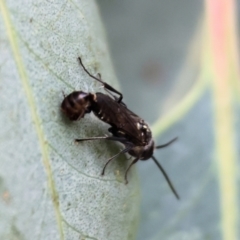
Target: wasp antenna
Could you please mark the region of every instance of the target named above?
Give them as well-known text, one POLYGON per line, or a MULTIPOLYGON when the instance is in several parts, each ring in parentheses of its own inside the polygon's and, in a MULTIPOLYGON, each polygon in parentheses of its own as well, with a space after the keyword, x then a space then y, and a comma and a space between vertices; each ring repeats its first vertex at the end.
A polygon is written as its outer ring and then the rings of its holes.
POLYGON ((179 200, 180 198, 169 178, 167 174, 163 168, 154 156, 150 157, 152 158, 160 170, 164 176, 170 188, 177 199, 179 200))
POLYGON ((168 146, 172 143, 178 139, 178 137, 175 137, 175 138, 165 144, 161 145, 155 147, 155 149, 163 148, 168 146))

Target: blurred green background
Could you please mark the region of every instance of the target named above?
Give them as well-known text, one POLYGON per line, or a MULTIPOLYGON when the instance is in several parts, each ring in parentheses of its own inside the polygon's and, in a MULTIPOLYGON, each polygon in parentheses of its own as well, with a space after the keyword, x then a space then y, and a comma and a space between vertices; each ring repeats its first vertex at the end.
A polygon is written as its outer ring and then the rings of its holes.
POLYGON ((239 167, 237 163, 239 152, 237 144, 239 125, 239 90, 237 70, 238 66, 236 43, 236 22, 227 21, 236 17, 230 10, 236 10, 236 1, 202 1, 192 0, 176 1, 172 0, 150 1, 116 1, 102 0, 98 2, 104 23, 112 57, 118 79, 128 107, 152 124, 157 144, 162 144, 177 136, 179 140, 167 148, 158 150, 155 155, 169 175, 181 197, 180 202, 175 199, 162 175, 151 160, 138 163, 142 197, 141 210, 141 219, 138 236, 138 240, 153 239, 183 240, 208 239, 239 239, 238 204, 239 167), (221 85, 221 81, 215 73, 220 72, 219 77, 224 76, 215 64, 221 58, 225 59, 226 72, 227 77, 222 79, 229 85, 230 100, 217 91, 221 85), (220 31, 220 39, 215 41, 214 26, 220 31), (226 99, 226 109, 221 110, 221 99, 226 99), (221 32, 221 26, 224 30, 233 29, 229 33, 221 32), (223 49, 222 55, 217 57, 217 51, 223 49), (223 146, 225 136, 229 146, 223 146), (220 47, 214 52, 214 46, 220 47), (221 39, 225 45, 221 46, 221 39))

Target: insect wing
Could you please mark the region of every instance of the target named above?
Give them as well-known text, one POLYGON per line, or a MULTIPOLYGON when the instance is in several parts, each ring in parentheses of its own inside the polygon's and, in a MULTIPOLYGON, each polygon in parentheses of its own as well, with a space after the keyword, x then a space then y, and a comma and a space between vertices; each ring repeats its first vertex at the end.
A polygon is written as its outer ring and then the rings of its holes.
POLYGON ((109 96, 105 94, 98 93, 97 98, 98 105, 102 107, 100 111, 104 112, 104 118, 99 118, 101 119, 112 126, 113 128, 117 129, 117 131, 121 136, 126 138, 126 139, 139 146, 143 144, 141 132, 137 127, 137 123, 142 119, 127 108, 125 104, 119 103, 113 99, 109 96))
POLYGON ((130 140, 135 144, 140 146, 143 143, 142 138, 142 133, 137 127, 138 122, 141 120, 137 115, 132 112, 127 108, 123 106, 120 106, 120 110, 118 116, 119 121, 117 122, 118 124, 117 128, 126 134, 126 138, 130 140))

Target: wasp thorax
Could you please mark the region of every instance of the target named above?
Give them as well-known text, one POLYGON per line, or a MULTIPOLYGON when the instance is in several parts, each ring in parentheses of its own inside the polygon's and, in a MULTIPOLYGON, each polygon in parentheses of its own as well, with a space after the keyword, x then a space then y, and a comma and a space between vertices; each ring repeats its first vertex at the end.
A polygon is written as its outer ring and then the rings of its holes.
POLYGON ((154 142, 152 138, 148 143, 147 145, 143 146, 134 146, 131 150, 130 149, 128 153, 132 156, 136 157, 140 160, 147 160, 153 155, 154 149, 154 142))
POLYGON ((70 120, 78 120, 84 117, 85 114, 91 112, 91 104, 92 100, 94 97, 94 95, 90 93, 86 93, 81 91, 76 91, 74 92, 73 92, 64 98, 63 103, 62 101, 61 108, 62 110, 70 120))

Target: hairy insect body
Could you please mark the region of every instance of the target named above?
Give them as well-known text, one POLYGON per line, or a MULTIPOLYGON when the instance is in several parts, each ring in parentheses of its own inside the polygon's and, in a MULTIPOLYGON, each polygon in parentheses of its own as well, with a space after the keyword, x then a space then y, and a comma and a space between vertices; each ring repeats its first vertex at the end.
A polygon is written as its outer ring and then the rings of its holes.
POLYGON ((101 93, 96 93, 96 100, 92 104, 92 110, 97 117, 112 126, 108 130, 112 135, 124 140, 122 143, 126 146, 132 146, 131 150, 128 153, 133 156, 139 158, 139 160, 146 160, 150 158, 153 154, 154 147, 154 143, 151 132, 147 124, 142 119, 127 108, 125 104, 120 104, 113 99, 109 96, 105 94, 101 93))
POLYGON ((133 156, 138 158, 140 160, 146 160, 150 158, 153 154, 154 148, 154 143, 151 132, 148 126, 145 121, 135 114, 128 109, 125 104, 118 103, 111 97, 105 94, 98 92, 94 94, 92 93, 87 93, 80 91, 75 91, 70 94, 63 100, 61 108, 66 115, 68 115, 70 120, 78 120, 84 117, 85 114, 92 112, 102 121, 110 125, 112 127, 107 130, 114 136, 120 139, 125 146, 131 146, 131 149, 128 153, 133 156))
POLYGON ((128 167, 125 173, 126 184, 128 182, 127 178, 127 174, 132 165, 141 160, 147 160, 151 157, 162 172, 170 187, 176 197, 179 198, 179 197, 166 173, 160 164, 153 155, 154 149, 162 148, 167 146, 177 139, 176 138, 163 145, 155 146, 150 129, 146 122, 137 115, 128 109, 125 103, 122 102, 122 94, 106 83, 101 80, 100 76, 96 77, 89 73, 82 63, 81 59, 79 57, 79 62, 87 74, 91 77, 103 84, 104 88, 109 94, 104 94, 99 92, 95 93, 86 93, 82 91, 74 91, 65 97, 61 105, 61 109, 71 121, 79 120, 92 111, 100 120, 110 125, 109 131, 112 135, 110 136, 96 137, 80 139, 76 139, 77 142, 92 140, 106 140, 117 141, 123 144, 126 147, 107 161, 102 171, 103 176, 106 167, 113 159, 123 153, 127 153, 134 157, 134 158, 128 167), (118 94, 120 98, 118 98, 113 94, 118 94))

